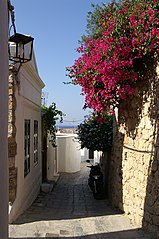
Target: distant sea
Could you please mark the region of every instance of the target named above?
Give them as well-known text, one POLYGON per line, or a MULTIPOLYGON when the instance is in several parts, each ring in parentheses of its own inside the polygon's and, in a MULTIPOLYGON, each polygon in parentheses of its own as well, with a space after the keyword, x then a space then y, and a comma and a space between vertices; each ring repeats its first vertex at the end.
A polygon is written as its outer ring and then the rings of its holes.
POLYGON ((59 127, 60 129, 63 128, 77 128, 77 125, 67 125, 59 124, 61 125, 56 125, 57 130, 59 127))

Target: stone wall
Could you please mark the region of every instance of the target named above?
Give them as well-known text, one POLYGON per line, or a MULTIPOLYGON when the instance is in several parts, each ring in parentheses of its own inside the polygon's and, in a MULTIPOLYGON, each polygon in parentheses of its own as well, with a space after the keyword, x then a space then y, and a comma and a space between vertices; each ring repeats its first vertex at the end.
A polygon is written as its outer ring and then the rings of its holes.
POLYGON ((9 88, 8 113, 8 150, 9 168, 9 202, 12 203, 13 203, 16 197, 17 181, 17 169, 15 166, 15 157, 17 153, 16 133, 15 118, 16 103, 15 92, 15 71, 14 66, 10 66, 9 71, 9 88))
POLYGON ((109 197, 111 200, 114 206, 119 208, 127 214, 131 220, 133 224, 142 227, 151 232, 152 232, 156 239, 157 231, 159 234, 159 89, 158 76, 154 75, 153 77, 136 88, 136 96, 130 99, 121 106, 122 110, 118 110, 114 119, 114 128, 113 147, 111 156, 110 171, 109 197), (138 93, 142 91, 142 94, 138 93))

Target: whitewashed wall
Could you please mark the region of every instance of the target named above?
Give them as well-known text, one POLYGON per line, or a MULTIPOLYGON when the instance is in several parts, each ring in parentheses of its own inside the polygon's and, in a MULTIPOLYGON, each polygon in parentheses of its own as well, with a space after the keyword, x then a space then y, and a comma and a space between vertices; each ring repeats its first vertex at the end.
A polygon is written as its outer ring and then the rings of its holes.
POLYGON ((76 139, 76 134, 57 134, 57 153, 58 167, 58 171, 61 172, 66 172, 70 173, 79 171, 80 169, 81 157, 81 153, 80 146, 76 139))
POLYGON ((16 88, 16 93, 15 91, 16 99, 16 103, 17 105, 15 115, 16 113, 16 123, 15 121, 17 132, 16 130, 17 153, 15 162, 18 173, 17 176, 17 189, 16 198, 13 204, 14 205, 10 205, 10 222, 14 221, 18 215, 22 213, 34 200, 39 192, 40 188, 42 175, 41 162, 41 90, 44 86, 44 85, 35 69, 31 64, 27 63, 22 66, 18 75, 18 80, 19 82, 16 88), (30 162, 30 173, 24 178, 24 120, 29 118, 30 122, 30 155, 31 155, 30 162), (34 156, 33 150, 34 142, 34 120, 38 120, 38 164, 35 165, 33 156, 34 156))
POLYGON ((58 167, 57 152, 57 147, 53 147, 51 142, 50 139, 51 139, 50 135, 48 135, 47 150, 47 179, 52 181, 53 180, 55 179, 53 178, 58 176, 58 167))
MULTIPOLYGON (((81 148, 81 162, 86 162, 84 161, 89 160, 89 150, 87 148, 83 148, 82 150, 81 148)), ((94 158, 93 159, 94 163, 99 163, 100 162, 101 152, 99 151, 94 151, 94 158)))
MULTIPOLYGON (((85 148, 84 149, 80 149, 81 147, 77 140, 75 139, 77 135, 75 134, 61 133, 57 133, 56 138, 57 143, 57 147, 56 148, 52 147, 52 145, 50 141, 50 136, 48 136, 48 142, 47 147, 48 145, 47 152, 47 179, 50 180, 54 180, 54 176, 58 176, 58 172, 67 172, 71 173, 72 172, 76 172, 80 170, 80 163, 85 161, 90 158, 89 157, 89 150, 85 148)), ((100 162, 101 152, 95 151, 94 152, 94 157, 93 159, 94 163, 99 162, 100 162)))
POLYGON ((84 162, 89 159, 89 150, 87 148, 83 148, 82 150, 81 148, 81 162, 84 162))

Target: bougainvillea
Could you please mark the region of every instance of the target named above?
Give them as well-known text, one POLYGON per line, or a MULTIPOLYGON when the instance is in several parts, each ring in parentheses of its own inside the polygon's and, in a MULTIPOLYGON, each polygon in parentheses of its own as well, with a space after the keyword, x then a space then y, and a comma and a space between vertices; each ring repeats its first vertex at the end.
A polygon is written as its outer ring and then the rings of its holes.
POLYGON ((107 115, 107 116, 104 121, 102 120, 101 122, 101 118, 98 114, 98 117, 96 114, 92 114, 82 123, 78 125, 76 132, 78 136, 77 138, 79 141, 81 145, 81 148, 85 148, 90 149, 94 151, 96 150, 99 151, 108 151, 111 149, 112 143, 112 116, 107 115))
POLYGON ((82 88, 82 93, 85 97, 85 107, 93 108, 95 112, 102 112, 109 111, 118 106, 120 102, 126 99, 129 95, 133 95, 135 87, 137 81, 142 80, 144 81, 144 73, 147 67, 147 59, 149 60, 157 56, 159 52, 159 1, 155 0, 125 0, 118 6, 113 3, 107 5, 103 5, 99 12, 96 25, 98 25, 98 34, 90 36, 90 34, 77 50, 80 54, 80 56, 75 62, 73 66, 67 68, 68 75, 71 79, 73 84, 79 84, 82 88))

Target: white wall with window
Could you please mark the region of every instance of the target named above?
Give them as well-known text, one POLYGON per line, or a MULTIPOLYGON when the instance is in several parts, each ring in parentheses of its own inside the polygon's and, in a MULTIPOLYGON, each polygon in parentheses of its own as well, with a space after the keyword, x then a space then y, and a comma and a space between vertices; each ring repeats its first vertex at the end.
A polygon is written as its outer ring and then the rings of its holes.
POLYGON ((16 156, 15 165, 17 169, 17 187, 16 198, 13 204, 10 205, 10 222, 14 221, 17 217, 20 214, 34 201, 39 192, 42 178, 41 150, 41 92, 44 84, 40 78, 38 73, 34 55, 32 62, 24 64, 20 69, 15 87, 16 105, 16 112, 15 110, 16 120, 15 124, 16 126, 16 132, 17 152, 16 156))

